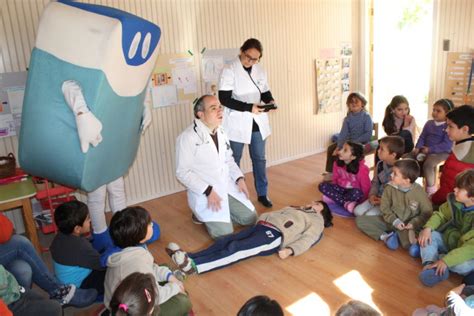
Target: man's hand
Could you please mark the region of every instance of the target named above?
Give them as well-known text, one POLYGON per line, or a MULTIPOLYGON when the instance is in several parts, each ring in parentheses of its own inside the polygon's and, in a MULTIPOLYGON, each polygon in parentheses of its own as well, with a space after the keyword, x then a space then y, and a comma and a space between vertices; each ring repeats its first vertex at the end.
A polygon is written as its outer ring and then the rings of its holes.
POLYGON ((430 264, 424 267, 425 270, 430 269, 436 269, 436 270, 435 274, 439 276, 443 274, 446 271, 447 267, 446 263, 443 262, 445 261, 439 260, 432 264, 430 264))
POLYGON ((405 225, 404 229, 407 230, 412 230, 413 229, 413 225, 410 223, 409 223, 405 225))
POLYGON ((245 179, 243 177, 238 180, 237 185, 239 189, 239 191, 245 194, 247 198, 249 198, 249 194, 248 189, 245 182, 245 179))
POLYGON ((293 254, 293 250, 289 248, 285 248, 280 250, 279 250, 278 254, 281 259, 285 259, 292 255, 293 254))
POLYGON ((372 205, 377 206, 375 205, 380 205, 381 203, 381 198, 375 195, 371 195, 370 197, 369 195, 369 201, 372 205))
POLYGON ((424 247, 427 245, 431 244, 432 238, 431 228, 427 227, 422 230, 419 235, 418 240, 420 247, 424 247))
POLYGON ((215 212, 219 211, 221 208, 221 202, 222 200, 216 192, 212 189, 208 197, 207 196, 208 202, 208 208, 215 212))

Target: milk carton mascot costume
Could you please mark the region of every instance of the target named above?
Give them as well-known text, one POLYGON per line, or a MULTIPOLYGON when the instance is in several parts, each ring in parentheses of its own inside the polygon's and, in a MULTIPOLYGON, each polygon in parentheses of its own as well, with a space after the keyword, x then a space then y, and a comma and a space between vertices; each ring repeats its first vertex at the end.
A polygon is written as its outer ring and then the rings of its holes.
MULTIPOLYGON (((151 114, 148 106, 150 102, 148 82, 157 58, 157 47, 161 33, 158 26, 134 15, 109 7, 61 0, 47 5, 40 20, 36 42, 32 52, 24 101, 20 136, 19 155, 21 167, 30 174, 46 178, 52 181, 89 192, 88 200, 94 234, 94 246, 99 250, 103 249, 110 241, 105 220, 105 194, 109 190, 109 203, 113 212, 127 207, 122 176, 126 173, 136 156, 141 134, 151 121, 151 114)), ((159 237, 159 226, 154 224, 154 241, 159 237)))

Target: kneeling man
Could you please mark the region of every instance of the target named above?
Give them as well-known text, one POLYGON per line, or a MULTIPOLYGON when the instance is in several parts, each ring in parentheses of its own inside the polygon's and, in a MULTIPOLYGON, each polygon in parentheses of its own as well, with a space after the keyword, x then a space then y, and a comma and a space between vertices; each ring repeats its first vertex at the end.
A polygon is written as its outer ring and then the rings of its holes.
POLYGON ((186 186, 189 205, 193 213, 193 218, 204 223, 211 237, 215 239, 233 233, 233 223, 245 226, 255 224, 257 218, 255 208, 249 199, 248 191, 242 172, 235 162, 232 153, 229 141, 221 125, 223 116, 223 109, 217 98, 210 95, 204 95, 195 102, 194 109, 195 118, 192 124, 177 137, 176 152, 177 166, 176 175, 179 181, 186 186))

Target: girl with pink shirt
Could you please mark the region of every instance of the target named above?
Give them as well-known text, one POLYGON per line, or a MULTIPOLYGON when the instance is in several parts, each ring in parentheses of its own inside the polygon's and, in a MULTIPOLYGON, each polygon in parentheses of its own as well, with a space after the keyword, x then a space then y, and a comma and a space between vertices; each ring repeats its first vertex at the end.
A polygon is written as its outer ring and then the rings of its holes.
POLYGON ((348 211, 352 213, 355 207, 358 203, 367 199, 370 188, 369 169, 364 161, 363 144, 347 141, 338 153, 338 159, 334 162, 333 169, 333 175, 332 182, 324 182, 319 185, 319 189, 323 194, 326 199, 330 199, 342 206, 348 211))

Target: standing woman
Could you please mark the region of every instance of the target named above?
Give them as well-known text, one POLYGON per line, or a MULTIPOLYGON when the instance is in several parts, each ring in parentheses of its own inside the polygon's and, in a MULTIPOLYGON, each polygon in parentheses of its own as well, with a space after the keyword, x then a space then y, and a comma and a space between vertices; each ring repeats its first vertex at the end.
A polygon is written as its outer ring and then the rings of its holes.
POLYGON ((249 144, 249 151, 252 162, 255 185, 259 201, 266 207, 272 207, 272 201, 267 197, 268 185, 266 170, 265 145, 266 139, 271 133, 267 111, 259 106, 263 104, 274 104, 274 100, 269 89, 266 72, 258 64, 262 56, 263 49, 261 43, 257 39, 251 38, 246 40, 240 49, 240 53, 237 59, 227 67, 223 69, 219 83, 219 101, 225 106, 223 126, 228 135, 235 162, 240 165, 244 144, 249 144))

